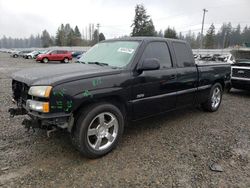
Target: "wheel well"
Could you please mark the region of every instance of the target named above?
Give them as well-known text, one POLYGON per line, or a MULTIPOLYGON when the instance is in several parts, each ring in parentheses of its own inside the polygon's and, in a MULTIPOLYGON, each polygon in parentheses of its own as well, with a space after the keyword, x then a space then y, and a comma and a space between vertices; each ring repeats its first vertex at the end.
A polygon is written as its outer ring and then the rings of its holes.
POLYGON ((222 87, 222 90, 224 90, 225 84, 223 79, 218 79, 214 81, 213 85, 217 83, 220 83, 222 87))
POLYGON ((93 101, 88 101, 81 103, 77 109, 75 109, 73 113, 75 120, 79 117, 78 116, 82 110, 89 106, 93 104, 104 102, 110 103, 114 105, 120 110, 126 120, 127 108, 122 99, 118 96, 110 96, 108 97, 107 97, 96 99, 93 101))

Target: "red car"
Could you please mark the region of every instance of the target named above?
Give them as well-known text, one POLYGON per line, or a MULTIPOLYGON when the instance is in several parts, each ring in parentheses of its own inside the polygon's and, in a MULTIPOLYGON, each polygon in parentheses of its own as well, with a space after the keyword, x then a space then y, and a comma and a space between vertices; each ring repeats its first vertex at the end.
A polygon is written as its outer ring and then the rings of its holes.
POLYGON ((72 54, 70 52, 62 50, 53 50, 51 51, 46 52, 48 53, 38 55, 36 59, 36 61, 39 61, 44 63, 48 63, 50 61, 60 61, 66 63, 68 63, 70 59, 71 61, 72 59, 72 54))

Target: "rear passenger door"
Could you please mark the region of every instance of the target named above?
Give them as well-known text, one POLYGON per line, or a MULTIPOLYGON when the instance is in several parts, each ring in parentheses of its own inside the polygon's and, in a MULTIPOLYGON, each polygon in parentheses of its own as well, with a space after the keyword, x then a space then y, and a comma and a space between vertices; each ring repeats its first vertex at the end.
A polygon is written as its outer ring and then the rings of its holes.
POLYGON ((195 103, 195 95, 197 90, 198 78, 198 73, 197 68, 195 64, 192 52, 190 46, 183 42, 180 42, 176 41, 172 43, 175 54, 175 57, 177 65, 177 95, 177 101, 176 106, 179 107, 190 105, 195 103))
POLYGON ((172 61, 167 43, 163 42, 150 42, 145 48, 139 63, 141 63, 146 59, 151 58, 155 58, 159 60, 160 66, 160 70, 154 70, 144 71, 140 74, 134 77, 134 84, 132 92, 132 98, 134 113, 134 118, 138 119, 156 114, 165 111, 175 108, 176 100, 176 70, 173 66, 172 61))
POLYGON ((57 51, 57 56, 56 60, 59 61, 60 60, 61 62, 64 58, 64 51, 59 51, 61 50, 57 51))

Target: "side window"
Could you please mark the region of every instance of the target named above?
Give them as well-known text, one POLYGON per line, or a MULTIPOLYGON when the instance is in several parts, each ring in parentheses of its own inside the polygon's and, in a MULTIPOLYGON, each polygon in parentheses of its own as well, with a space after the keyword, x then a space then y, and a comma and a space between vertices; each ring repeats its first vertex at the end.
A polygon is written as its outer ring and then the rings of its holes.
POLYGON ((52 51, 51 54, 57 54, 57 51, 52 51))
POLYGON ((172 67, 172 64, 170 55, 168 47, 166 43, 164 42, 153 42, 149 43, 144 51, 142 56, 142 60, 143 60, 147 58, 156 58, 158 59, 161 66, 161 68, 168 68, 172 67))
POLYGON ((63 51, 57 51, 57 54, 63 54, 63 51))
POLYGON ((194 66, 193 60, 191 52, 188 47, 187 47, 185 43, 177 42, 173 42, 173 45, 176 56, 177 62, 178 67, 187 67, 194 66))

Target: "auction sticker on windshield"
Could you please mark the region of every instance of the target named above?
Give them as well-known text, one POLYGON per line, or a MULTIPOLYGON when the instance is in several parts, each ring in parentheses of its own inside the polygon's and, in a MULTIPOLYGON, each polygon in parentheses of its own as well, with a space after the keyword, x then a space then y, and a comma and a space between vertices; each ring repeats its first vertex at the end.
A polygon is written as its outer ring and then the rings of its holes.
POLYGON ((124 48, 120 47, 118 50, 118 52, 127 53, 132 54, 134 51, 134 49, 128 48, 124 48))

